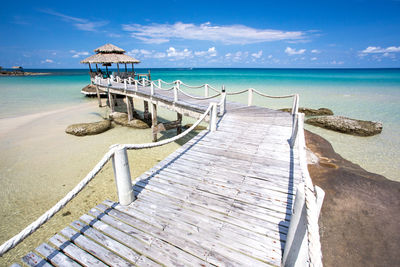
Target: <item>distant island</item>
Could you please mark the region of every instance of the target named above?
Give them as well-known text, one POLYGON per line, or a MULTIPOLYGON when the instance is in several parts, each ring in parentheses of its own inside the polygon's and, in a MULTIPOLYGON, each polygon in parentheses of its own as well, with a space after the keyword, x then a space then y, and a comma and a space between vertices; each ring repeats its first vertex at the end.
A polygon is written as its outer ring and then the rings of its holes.
POLYGON ((50 73, 32 72, 26 72, 22 67, 18 66, 14 67, 13 66, 11 70, 5 69, 4 70, 1 66, 0 69, 0 76, 26 76, 45 75, 50 75, 50 73))

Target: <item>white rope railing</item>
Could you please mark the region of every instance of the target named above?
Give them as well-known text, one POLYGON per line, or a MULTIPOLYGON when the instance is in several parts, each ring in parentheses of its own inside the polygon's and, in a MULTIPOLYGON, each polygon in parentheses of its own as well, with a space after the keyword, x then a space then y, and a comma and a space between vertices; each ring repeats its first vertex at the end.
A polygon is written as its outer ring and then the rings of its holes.
POLYGON ((236 95, 244 93, 248 91, 250 89, 244 89, 244 90, 233 92, 227 92, 227 95, 236 95))
POLYGON ((191 86, 187 84, 180 81, 179 81, 181 85, 182 85, 188 88, 194 89, 198 89, 202 88, 206 86, 206 84, 205 84, 198 86, 191 86))
MULTIPOLYGON (((216 103, 211 103, 207 109, 195 123, 189 128, 177 136, 159 142, 142 144, 132 144, 114 145, 110 147, 110 149, 96 165, 77 186, 73 189, 62 199, 50 209, 19 233, 4 243, 0 247, 0 256, 4 255, 8 251, 13 248, 34 232, 51 218, 81 192, 91 180, 95 178, 95 177, 109 160, 114 156, 115 152, 121 149, 143 149, 157 147, 173 142, 185 136, 195 129, 209 114, 210 118, 210 127, 211 131, 216 130, 216 103)), ((115 180, 119 180, 117 176, 115 180)), ((120 192, 118 192, 119 196, 120 192)))
POLYGON ((297 96, 294 94, 288 95, 278 96, 274 96, 266 94, 263 93, 253 88, 251 88, 251 90, 261 96, 263 96, 269 98, 274 98, 276 99, 289 98, 297 96))
POLYGON ((207 97, 199 97, 191 95, 185 92, 179 88, 177 88, 178 91, 184 95, 190 98, 198 100, 206 100, 211 99, 217 97, 221 95, 221 93, 219 93, 215 95, 207 97))

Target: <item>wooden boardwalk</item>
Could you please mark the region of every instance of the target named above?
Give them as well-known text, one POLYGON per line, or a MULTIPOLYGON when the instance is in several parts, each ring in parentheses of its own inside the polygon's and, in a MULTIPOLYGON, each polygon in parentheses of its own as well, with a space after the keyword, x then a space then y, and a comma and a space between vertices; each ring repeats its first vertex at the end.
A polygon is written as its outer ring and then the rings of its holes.
MULTIPOLYGON (((280 266, 291 217, 295 188, 302 180, 297 147, 291 148, 288 141, 292 133, 292 118, 291 114, 265 108, 231 103, 227 107, 227 113, 219 119, 217 132, 203 131, 180 148, 134 181, 134 189, 137 199, 127 207, 107 200, 94 208, 23 258, 26 264, 34 266, 77 266, 81 265, 90 266, 155 266, 159 265, 174 266, 280 266)), ((193 109, 202 112, 202 105, 191 102, 193 109)), ((169 101, 168 95, 156 97, 169 101)), ((148 94, 139 91, 134 94, 148 94)))

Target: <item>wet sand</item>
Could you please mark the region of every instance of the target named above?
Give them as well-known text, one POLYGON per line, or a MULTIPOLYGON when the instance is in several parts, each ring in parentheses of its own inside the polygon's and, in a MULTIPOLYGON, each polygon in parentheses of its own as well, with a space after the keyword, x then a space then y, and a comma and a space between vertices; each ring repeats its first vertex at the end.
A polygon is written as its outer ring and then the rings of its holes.
MULTIPOLYGON (((86 104, 77 105, 67 108, 14 118, 0 119, 0 148, 2 152, 0 156, 0 208, 2 216, 0 220, 0 242, 3 243, 23 229, 51 207, 83 179, 108 150, 112 144, 121 143, 144 143, 151 142, 151 129, 134 129, 117 126, 106 132, 95 136, 78 137, 66 134, 64 130, 68 125, 73 123, 98 121, 108 114, 107 108, 97 108, 97 100, 86 104)), ((58 231, 99 203, 106 199, 117 201, 116 190, 111 163, 108 163, 92 182, 69 204, 45 225, 15 248, 0 258, 0 266, 7 265, 17 260, 31 249, 45 241, 58 231)), ((129 151, 129 159, 133 178, 138 176, 174 151, 191 137, 161 147, 145 150, 129 151)), ((162 139, 173 136, 175 132, 171 131, 158 137, 162 139)), ((165 112, 160 115, 168 118, 174 115, 165 112)), ((141 108, 141 103, 135 103, 137 108, 141 108)), ((193 122, 187 117, 184 122, 193 122)))

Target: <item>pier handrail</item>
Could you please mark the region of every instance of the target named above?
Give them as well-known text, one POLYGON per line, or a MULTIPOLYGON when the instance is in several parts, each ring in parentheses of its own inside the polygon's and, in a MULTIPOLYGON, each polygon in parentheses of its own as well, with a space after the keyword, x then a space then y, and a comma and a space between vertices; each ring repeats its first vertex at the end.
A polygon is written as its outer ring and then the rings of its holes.
POLYGON ((322 255, 320 239, 318 220, 319 216, 319 209, 317 205, 317 201, 316 194, 312 180, 308 171, 305 139, 304 130, 304 113, 298 113, 297 116, 298 138, 297 136, 298 141, 299 157, 301 171, 304 184, 305 201, 307 222, 308 253, 310 266, 314 266, 318 267, 323 266, 322 261, 322 255))
MULTIPOLYGON (((306 260, 309 266, 322 267, 322 254, 318 222, 320 207, 319 205, 322 205, 323 195, 321 192, 316 196, 316 191, 309 173, 308 168, 304 130, 304 114, 298 112, 299 94, 294 94, 294 101, 292 109, 293 118, 292 129, 292 135, 289 141, 291 147, 294 147, 297 140, 299 155, 299 160, 302 178, 302 182, 304 186, 304 203, 306 216, 307 244, 307 253, 308 259, 306 260)), ((288 238, 286 243, 285 250, 282 260, 286 261, 290 256, 286 250, 288 245, 292 246, 294 243, 293 239, 289 241, 290 232, 296 232, 296 230, 291 231, 290 227, 299 227, 299 221, 297 225, 290 225, 289 228, 288 238)), ((302 242, 295 244, 298 246, 297 251, 301 251, 302 242)), ((301 210, 294 210, 300 218, 302 212, 301 210)), ((303 205, 297 205, 295 201, 295 207, 303 207, 303 205)), ((296 195, 296 200, 302 198, 296 195)), ((286 262, 282 262, 286 267, 286 262)), ((293 263, 289 263, 290 266, 293 263)))
MULTIPOLYGON (((2 256, 11 249, 13 248, 34 232, 51 218, 64 207, 86 187, 89 182, 95 178, 108 161, 114 157, 116 151, 123 149, 143 149, 161 146, 175 141, 185 136, 195 129, 209 114, 210 118, 210 124, 209 128, 212 132, 216 130, 217 103, 211 103, 207 109, 195 123, 189 128, 180 134, 176 136, 162 141, 142 144, 120 144, 112 145, 109 150, 90 172, 85 177, 80 183, 76 186, 63 198, 36 220, 19 233, 5 242, 0 247, 0 256, 2 256)), ((123 193, 119 192, 120 189, 117 185, 118 194, 120 199, 123 193)), ((117 176, 115 180, 119 180, 117 176)))

